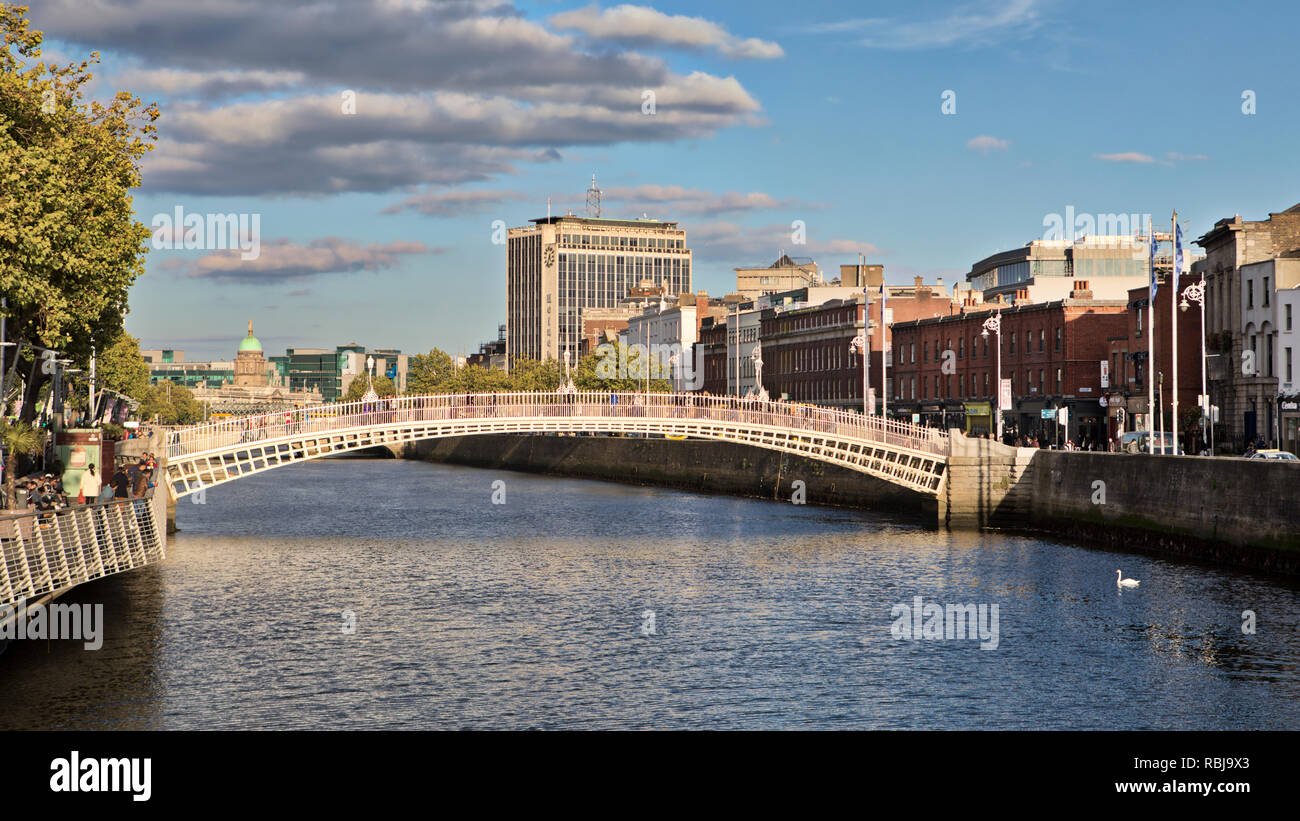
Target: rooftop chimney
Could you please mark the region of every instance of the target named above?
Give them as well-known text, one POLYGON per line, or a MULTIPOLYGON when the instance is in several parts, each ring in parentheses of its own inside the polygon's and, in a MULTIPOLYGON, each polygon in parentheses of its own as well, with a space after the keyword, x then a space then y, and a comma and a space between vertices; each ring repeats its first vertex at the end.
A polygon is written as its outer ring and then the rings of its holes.
POLYGON ((1070 298, 1074 299, 1089 300, 1093 299, 1093 293, 1089 287, 1089 282, 1085 280, 1075 280, 1073 283, 1073 289, 1070 294, 1070 298))

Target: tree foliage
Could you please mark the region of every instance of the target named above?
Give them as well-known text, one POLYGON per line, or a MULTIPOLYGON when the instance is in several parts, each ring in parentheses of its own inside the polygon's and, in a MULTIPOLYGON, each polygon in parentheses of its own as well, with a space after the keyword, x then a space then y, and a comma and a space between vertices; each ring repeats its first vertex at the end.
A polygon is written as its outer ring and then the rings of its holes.
MULTIPOLYGON (((341 401, 346 402, 360 401, 365 393, 369 384, 365 376, 360 376, 353 379, 341 401)), ((396 395, 395 385, 391 379, 383 375, 379 375, 374 378, 374 387, 377 394, 382 398, 392 397, 396 395)))
MULTIPOLYGON (((100 62, 98 51, 79 62, 58 65, 40 60, 42 34, 29 28, 25 7, 0 3, 0 292, 8 298, 6 340, 58 350, 85 370, 92 345, 116 339, 122 328, 129 288, 143 270, 150 230, 135 218, 130 190, 140 185, 139 162, 156 138, 157 107, 123 91, 106 104, 84 98, 83 89, 92 77, 88 69, 100 62)), ((19 362, 12 347, 0 349, 0 366, 14 368, 26 382, 20 418, 30 421, 36 413, 36 395, 50 376, 34 365, 36 353, 27 347, 19 362)))
POLYGON ((28 456, 39 452, 45 441, 46 436, 44 431, 22 422, 12 422, 6 419, 0 419, 0 441, 5 453, 4 478, 4 490, 6 505, 10 509, 14 508, 15 496, 14 489, 19 455, 28 456))
POLYGON ((148 366, 143 360, 138 340, 129 334, 121 333, 115 342, 97 355, 96 366, 96 390, 112 390, 126 395, 142 402, 150 390, 150 375, 148 366))
POLYGON ((143 394, 132 394, 140 402, 139 417, 148 420, 156 419, 160 424, 175 425, 193 424, 203 420, 204 410, 202 403, 194 399, 192 391, 184 386, 171 383, 169 380, 163 380, 154 385, 147 386, 143 394))
POLYGON ((573 374, 574 383, 579 390, 633 392, 647 390, 646 369, 650 370, 649 392, 671 392, 671 383, 668 378, 670 371, 667 365, 658 361, 641 346, 627 346, 621 343, 607 343, 599 346, 596 351, 583 357, 579 362, 573 374))

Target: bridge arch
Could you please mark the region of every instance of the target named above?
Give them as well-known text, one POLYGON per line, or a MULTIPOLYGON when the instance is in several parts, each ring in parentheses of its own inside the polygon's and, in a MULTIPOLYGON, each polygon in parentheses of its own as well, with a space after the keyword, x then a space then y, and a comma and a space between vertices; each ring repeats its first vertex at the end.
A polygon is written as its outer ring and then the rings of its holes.
POLYGON ((228 419, 169 431, 166 436, 165 480, 173 499, 295 462, 364 449, 446 437, 489 434, 616 433, 730 441, 804 456, 853 469, 937 498, 943 488, 948 454, 947 433, 930 428, 833 409, 789 403, 680 393, 531 392, 480 394, 443 394, 328 405, 228 419))

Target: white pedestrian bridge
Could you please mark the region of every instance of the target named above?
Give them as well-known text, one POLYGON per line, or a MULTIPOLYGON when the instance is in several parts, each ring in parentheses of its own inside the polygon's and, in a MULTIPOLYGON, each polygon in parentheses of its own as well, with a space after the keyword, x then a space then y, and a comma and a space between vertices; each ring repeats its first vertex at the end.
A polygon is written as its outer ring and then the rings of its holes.
POLYGON ((615 434, 729 441, 807 457, 849 468, 937 498, 943 489, 948 452, 948 435, 939 430, 852 412, 791 403, 680 393, 528 392, 410 396, 321 406, 226 419, 167 431, 164 472, 173 499, 295 462, 380 446, 396 446, 421 440, 487 434, 615 434))

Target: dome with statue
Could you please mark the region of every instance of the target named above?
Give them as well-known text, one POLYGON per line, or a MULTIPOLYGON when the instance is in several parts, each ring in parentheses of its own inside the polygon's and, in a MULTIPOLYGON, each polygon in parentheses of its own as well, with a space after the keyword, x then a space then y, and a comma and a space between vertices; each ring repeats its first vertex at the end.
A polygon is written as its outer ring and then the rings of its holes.
POLYGON ((247 336, 240 342, 234 366, 234 386, 239 387, 263 387, 267 385, 266 362, 264 357, 262 344, 258 338, 253 335, 253 322, 249 319, 247 336))
POLYGON ((259 353, 263 351, 262 345, 259 339, 253 335, 252 320, 250 320, 248 326, 248 335, 239 343, 238 352, 255 352, 259 353))

